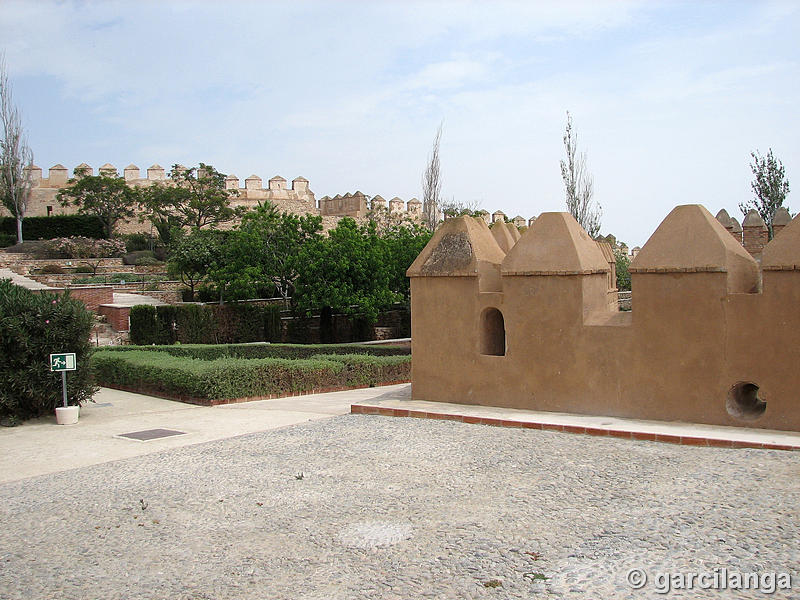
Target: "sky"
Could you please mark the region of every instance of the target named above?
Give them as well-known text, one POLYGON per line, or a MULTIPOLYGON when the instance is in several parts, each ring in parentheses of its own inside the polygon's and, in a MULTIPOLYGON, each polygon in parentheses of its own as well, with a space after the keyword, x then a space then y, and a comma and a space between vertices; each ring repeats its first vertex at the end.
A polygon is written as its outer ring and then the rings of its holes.
MULTIPOLYGON (((751 197, 750 151, 772 152, 783 162, 790 185, 800 186, 800 2, 563 1, 559 2, 275 1, 52 2, 0 0, 0 47, 38 166, 44 167, 113 164, 121 171, 130 162, 139 166, 210 163, 224 173, 245 177, 306 177, 317 197, 357 191, 387 198, 422 198, 421 179, 438 125, 444 125, 440 147, 444 198, 527 218, 548 211, 566 210, 559 161, 564 158, 563 135, 568 110, 603 212, 601 231, 633 245, 642 245, 675 204, 702 203, 714 214, 722 207, 742 221, 738 205, 751 197)), ((786 203, 794 213, 800 204, 790 192, 786 203)))

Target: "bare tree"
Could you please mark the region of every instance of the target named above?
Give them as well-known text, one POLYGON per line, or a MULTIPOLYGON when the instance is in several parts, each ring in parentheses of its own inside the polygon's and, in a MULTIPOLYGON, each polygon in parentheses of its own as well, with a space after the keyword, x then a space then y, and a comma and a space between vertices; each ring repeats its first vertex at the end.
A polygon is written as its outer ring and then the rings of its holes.
POLYGON ((16 220, 18 244, 23 242, 22 223, 31 194, 33 154, 27 143, 20 112, 13 102, 12 91, 8 78, 4 56, 0 54, 0 121, 2 121, 2 138, 0 138, 0 199, 16 220))
POLYGON ((440 218, 441 190, 442 183, 441 178, 439 153, 443 122, 439 124, 435 137, 431 153, 430 152, 428 163, 422 178, 423 196, 423 208, 425 224, 433 232, 440 218))
POLYGON ((479 210, 481 206, 481 201, 475 199, 467 201, 456 201, 454 197, 450 197, 452 199, 441 202, 440 209, 445 218, 450 218, 464 216, 478 216, 479 210))
POLYGON ((577 133, 573 130, 572 117, 567 110, 567 124, 563 138, 567 159, 560 161, 561 173, 565 185, 566 199, 566 206, 568 210, 592 238, 596 237, 599 233, 601 225, 602 210, 599 204, 592 201, 593 193, 593 178, 587 171, 585 153, 577 154, 577 133))

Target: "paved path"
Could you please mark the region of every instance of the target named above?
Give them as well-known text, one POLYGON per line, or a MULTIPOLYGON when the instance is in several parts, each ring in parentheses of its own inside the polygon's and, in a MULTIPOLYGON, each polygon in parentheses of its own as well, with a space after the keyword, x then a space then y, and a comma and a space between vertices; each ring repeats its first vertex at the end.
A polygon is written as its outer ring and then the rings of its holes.
POLYGON ((127 392, 103 388, 94 397, 95 403, 88 403, 82 408, 79 424, 70 426, 57 426, 53 416, 27 422, 16 428, 0 428, 0 482, 8 481, 71 469, 254 432, 325 418, 349 412, 352 403, 362 401, 405 387, 398 385, 217 406, 203 407, 127 392), (177 430, 186 434, 143 442, 117 437, 120 435, 154 428, 177 430))
POLYGON ((13 271, 7 268, 0 268, 0 279, 10 279, 13 284, 31 290, 53 290, 53 287, 43 284, 24 276, 20 275, 13 271))
POLYGON ((534 428, 592 435, 609 435, 615 437, 692 445, 726 447, 748 447, 800 451, 800 433, 742 427, 705 425, 679 422, 655 421, 543 411, 523 410, 496 407, 411 400, 410 385, 388 391, 380 396, 355 403, 350 411, 357 414, 375 414, 386 416, 444 419, 497 426, 534 428))
MULTIPOLYGON (((331 413, 346 411, 349 401, 324 395, 301 408, 287 400, 266 400, 262 409, 244 405, 209 408, 171 407, 154 402, 142 416, 130 415, 120 406, 90 408, 79 426, 29 425, 1 432, 3 454, 17 452, 9 437, 48 429, 37 447, 45 462, 63 458, 73 462, 92 449, 91 439, 70 444, 57 436, 77 436, 94 428, 109 447, 146 449, 148 454, 107 462, 113 455, 92 458, 90 466, 0 483, 0 595, 4 600, 39 599, 314 600, 554 598, 636 600, 655 598, 800 598, 800 453, 774 450, 695 447, 525 429, 490 427, 451 421, 331 413), (771 573, 791 573, 793 590, 778 589, 771 596, 755 590, 676 590, 665 596, 663 574, 718 573, 725 569, 729 573, 755 573, 767 587, 771 573), (140 443, 108 437, 147 426, 192 428, 195 442, 216 435, 216 441, 170 448, 179 438, 140 443), (649 577, 644 589, 632 589, 625 577, 637 567, 649 577), (281 428, 275 420, 282 414, 297 424, 281 428), (209 421, 237 419, 225 425, 202 424, 206 414, 209 421), (116 409, 121 414, 102 420, 103 409, 116 409), (253 427, 254 433, 236 436, 239 427, 253 427)), ((381 388, 358 393, 384 393, 381 388)))

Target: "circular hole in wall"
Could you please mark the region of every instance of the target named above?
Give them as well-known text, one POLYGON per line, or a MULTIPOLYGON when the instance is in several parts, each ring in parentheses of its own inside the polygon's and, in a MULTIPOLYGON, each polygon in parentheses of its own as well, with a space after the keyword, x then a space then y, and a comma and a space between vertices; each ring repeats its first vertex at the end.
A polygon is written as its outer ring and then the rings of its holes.
POLYGON ((767 403, 758 397, 759 386, 751 382, 741 381, 734 384, 730 389, 726 401, 726 407, 728 414, 735 418, 746 420, 753 420, 757 419, 763 415, 766 409, 767 403))

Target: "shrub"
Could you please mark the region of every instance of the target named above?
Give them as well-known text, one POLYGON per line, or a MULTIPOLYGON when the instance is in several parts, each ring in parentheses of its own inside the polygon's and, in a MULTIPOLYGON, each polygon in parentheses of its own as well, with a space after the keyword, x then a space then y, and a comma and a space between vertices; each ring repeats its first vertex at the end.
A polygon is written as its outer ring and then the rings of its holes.
POLYGON ((96 351, 91 360, 100 384, 120 386, 204 404, 233 399, 292 393, 335 387, 350 387, 383 381, 384 374, 390 375, 395 379, 408 379, 410 370, 410 357, 387 357, 337 356, 334 361, 324 357, 296 360, 272 358, 252 359, 218 358, 213 361, 166 355, 162 352, 131 350, 123 352, 105 350, 96 351))
POLYGON ((108 284, 146 282, 162 281, 166 278, 162 275, 154 274, 118 273, 108 273, 89 277, 77 278, 73 280, 73 284, 97 284, 95 283, 108 284))
POLYGON ((72 259, 95 258, 109 258, 121 256, 124 251, 124 244, 118 240, 105 240, 74 236, 67 238, 60 238, 54 239, 43 245, 39 252, 39 256, 46 258, 61 258, 72 259))
POLYGON ((44 264, 40 269, 40 274, 63 274, 65 273, 64 269, 60 266, 56 264, 44 264))
POLYGON ((130 308, 130 340, 132 344, 139 345, 144 345, 155 344, 159 338, 158 333, 160 325, 156 317, 156 307, 149 305, 137 305, 130 308))
MULTIPOLYGON (((87 215, 54 215, 39 217, 27 217, 23 219, 23 236, 24 240, 50 239, 75 235, 90 238, 105 238, 102 223, 98 217, 87 215)), ((0 232, 13 235, 16 240, 16 220, 12 217, 1 217, 0 222, 0 232)))
POLYGON ((79 265, 74 268, 74 273, 79 274, 94 273, 94 269, 91 267, 87 265, 79 265))
POLYGON ((131 320, 131 341, 136 344, 163 344, 178 341, 182 343, 242 343, 258 341, 270 341, 280 339, 280 308, 276 306, 263 306, 248 304, 228 304, 224 305, 189 305, 174 307, 160 306, 155 309, 158 317, 154 323, 148 318, 140 322, 143 329, 139 330, 140 324, 131 320))
POLYGON ((147 257, 155 260, 155 256, 153 252, 149 250, 144 250, 140 251, 130 252, 123 256, 123 264, 128 265, 136 265, 138 260, 147 257))
POLYGON ((125 243, 126 252, 132 252, 150 250, 153 240, 148 235, 141 233, 133 233, 131 234, 123 235, 122 237, 125 243))
POLYGON ((4 248, 12 246, 16 244, 17 238, 15 234, 0 233, 0 248, 4 248))
POLYGON ((135 266, 152 266, 162 264, 160 261, 153 256, 143 256, 135 260, 135 266))
POLYGON ((344 364, 346 380, 352 385, 361 386, 365 385, 374 386, 384 382, 390 382, 410 379, 410 356, 373 356, 361 354, 320 354, 312 356, 312 360, 317 360, 338 362, 344 364))
POLYGON ((206 307, 199 305, 182 305, 176 315, 176 319, 177 339, 183 344, 197 344, 212 343, 215 341, 216 323, 213 312, 206 307))
POLYGON ((109 347, 105 350, 120 352, 143 350, 162 352, 175 356, 209 360, 228 357, 249 359, 266 358, 305 359, 320 355, 363 355, 381 357, 408 356, 411 352, 409 347, 388 345, 338 344, 320 344, 312 345, 290 344, 182 344, 174 346, 137 346, 133 345, 109 347))
POLYGON ((96 390, 89 361, 91 350, 89 337, 94 317, 81 301, 70 298, 68 294, 62 296, 48 293, 35 293, 12 284, 7 280, 0 280, 0 379, 0 419, 27 419, 50 414, 62 403, 61 376, 49 370, 49 354, 60 352, 75 352, 78 370, 67 374, 67 388, 68 404, 73 405, 89 400, 96 390))

